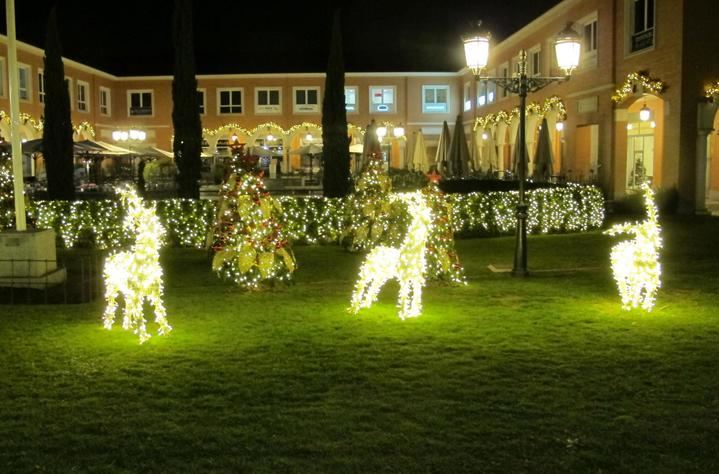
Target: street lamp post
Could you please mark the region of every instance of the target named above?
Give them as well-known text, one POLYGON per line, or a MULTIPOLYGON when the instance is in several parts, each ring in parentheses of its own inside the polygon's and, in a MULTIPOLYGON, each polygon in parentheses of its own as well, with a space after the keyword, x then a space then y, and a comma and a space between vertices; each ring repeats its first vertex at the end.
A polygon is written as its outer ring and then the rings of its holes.
POLYGON ((521 50, 519 56, 519 72, 512 77, 490 77, 482 76, 482 71, 486 68, 489 57, 489 49, 490 35, 486 33, 479 33, 463 38, 467 66, 471 71, 476 81, 491 81, 511 93, 518 94, 520 99, 519 112, 519 135, 520 159, 518 164, 519 198, 516 210, 517 219, 515 252, 512 275, 523 277, 528 275, 527 262, 527 228, 528 206, 525 199, 525 185, 527 161, 526 146, 526 98, 528 93, 537 91, 554 82, 568 81, 572 71, 578 66, 581 47, 579 35, 568 24, 566 28, 560 32, 555 41, 555 49, 558 66, 565 71, 565 76, 547 77, 529 77, 527 73, 527 55, 526 50, 521 50))
MULTIPOLYGON (((384 122, 386 123, 376 128, 375 132, 377 136, 381 149, 385 144, 385 139, 388 135, 388 127, 392 127, 392 134, 396 140, 401 140, 405 137, 405 130, 401 123, 399 125, 395 126, 390 123, 384 122)), ((387 169, 389 170, 391 162, 391 149, 392 145, 390 140, 388 151, 386 156, 387 162, 387 169)))

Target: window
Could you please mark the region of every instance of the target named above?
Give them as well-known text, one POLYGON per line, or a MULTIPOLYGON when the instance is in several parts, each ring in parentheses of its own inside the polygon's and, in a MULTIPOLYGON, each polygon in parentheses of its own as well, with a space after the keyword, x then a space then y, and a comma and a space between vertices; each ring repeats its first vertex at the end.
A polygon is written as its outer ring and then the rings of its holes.
POLYGON ((595 53, 597 49, 597 20, 595 19, 584 24, 584 53, 587 54, 595 53))
POLYGON ((293 87, 294 105, 293 111, 296 113, 315 113, 319 112, 319 97, 320 87, 293 87))
POLYGON ((369 90, 370 102, 370 113, 394 113, 396 109, 395 99, 396 91, 395 86, 370 86, 369 90))
POLYGON ((153 116, 153 91, 149 90, 138 90, 132 91, 131 89, 128 93, 129 101, 128 116, 153 116))
POLYGON ((449 113, 449 85, 438 85, 440 86, 431 85, 429 86, 422 86, 423 96, 423 113, 449 113))
POLYGON ((481 107, 487 104, 487 99, 486 94, 487 92, 487 81, 482 81, 478 84, 477 93, 477 107, 481 107))
POLYGON ((89 96, 88 94, 89 84, 86 82, 78 80, 76 85, 77 91, 77 107, 78 111, 87 112, 89 111, 89 96))
POLYGON ((204 115, 205 113, 205 89, 198 89, 197 92, 197 98, 198 108, 199 114, 204 115))
POLYGON ((18 86, 19 92, 19 96, 20 100, 29 101, 31 100, 31 67, 27 65, 18 65, 19 81, 18 86))
POLYGON ((73 80, 70 76, 65 76, 65 79, 68 90, 68 93, 70 105, 71 110, 74 110, 75 105, 74 104, 74 95, 73 80))
POLYGON ((44 72, 42 69, 38 69, 38 99, 40 103, 45 103, 45 81, 44 72))
POLYGON ((243 114, 243 88, 232 88, 230 89, 218 89, 217 93, 218 97, 218 114, 243 114))
MULTIPOLYGON (((496 90, 497 86, 496 83, 490 81, 487 84, 486 96, 486 100, 487 104, 495 103, 496 98, 496 90)), ((496 77, 496 70, 489 73, 490 77, 496 77)))
POLYGON ((110 116, 111 114, 111 92, 109 88, 103 87, 99 87, 99 107, 101 115, 110 116))
POLYGON ((358 113, 358 88, 355 86, 348 86, 344 88, 345 99, 345 103, 346 111, 352 113, 358 113))
POLYGON ((654 15, 655 15, 654 0, 632 0, 630 15, 631 20, 631 34, 630 53, 654 46, 654 26, 655 22, 654 15))
MULTIPOLYGON (((500 76, 506 80, 509 76, 509 68, 508 64, 505 63, 504 65, 500 66, 501 74, 500 76)), ((506 88, 502 88, 502 98, 508 97, 509 94, 507 89, 506 88)))
POLYGON ((6 77, 5 72, 6 71, 5 64, 5 59, 4 57, 0 57, 0 96, 5 97, 6 97, 5 86, 6 83, 5 78, 6 77))
POLYGON ((463 111, 467 111, 471 110, 472 106, 471 93, 471 83, 469 82, 465 82, 463 88, 463 111))
POLYGON ((255 88, 255 113, 261 114, 264 113, 281 113, 281 88, 277 87, 273 87, 269 88, 255 88))
POLYGON ((529 52, 529 69, 528 74, 531 76, 539 76, 541 73, 541 59, 542 61, 541 49, 534 49, 529 52))

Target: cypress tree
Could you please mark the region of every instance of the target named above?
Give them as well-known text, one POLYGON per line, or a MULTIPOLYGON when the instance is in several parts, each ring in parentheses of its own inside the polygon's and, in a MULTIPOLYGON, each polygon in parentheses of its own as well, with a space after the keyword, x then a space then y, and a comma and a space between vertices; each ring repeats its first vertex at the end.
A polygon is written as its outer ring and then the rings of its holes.
POLYGON ((326 75, 322 114, 323 157, 324 163, 323 188, 325 197, 342 197, 347 195, 351 189, 350 170, 349 141, 347 125, 344 90, 344 70, 343 51, 339 9, 335 11, 332 30, 332 34, 326 75))
POLYGON ((197 93, 197 82, 195 74, 194 44, 192 18, 192 0, 176 0, 173 19, 173 35, 175 67, 172 87, 173 109, 172 113, 174 132, 173 150, 178 170, 178 193, 181 198, 199 199, 199 183, 201 172, 202 131, 197 93))
POLYGON ((73 133, 70 110, 69 86, 64 74, 64 66, 62 60, 56 9, 53 7, 48 18, 44 62, 45 97, 43 137, 43 153, 47 177, 48 198, 52 200, 74 200, 74 178, 73 133))

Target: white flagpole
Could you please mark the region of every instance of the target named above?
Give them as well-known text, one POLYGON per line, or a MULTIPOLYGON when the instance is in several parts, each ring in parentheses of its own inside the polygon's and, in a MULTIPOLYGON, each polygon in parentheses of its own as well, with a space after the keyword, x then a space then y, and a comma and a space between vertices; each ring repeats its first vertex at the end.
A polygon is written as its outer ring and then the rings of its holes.
POLYGON ((12 148, 12 165, 14 181, 14 194, 16 225, 16 231, 26 231, 26 224, 21 143, 19 131, 20 114, 19 109, 19 76, 17 64, 17 57, 14 0, 6 0, 6 12, 8 47, 8 65, 9 89, 11 120, 10 137, 12 148))

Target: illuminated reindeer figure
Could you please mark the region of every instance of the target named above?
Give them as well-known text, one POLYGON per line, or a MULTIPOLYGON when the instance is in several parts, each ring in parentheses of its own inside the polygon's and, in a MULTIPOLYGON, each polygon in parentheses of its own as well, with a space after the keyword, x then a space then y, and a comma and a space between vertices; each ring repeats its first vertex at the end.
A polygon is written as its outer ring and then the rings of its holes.
POLYGON ((644 221, 636 223, 624 223, 615 225, 604 233, 614 236, 621 234, 635 235, 633 239, 620 242, 615 245, 611 252, 611 262, 614 275, 622 301, 622 306, 624 310, 640 307, 647 311, 651 311, 654 305, 657 292, 660 286, 661 266, 658 259, 658 251, 662 246, 656 208, 653 199, 654 193, 648 184, 644 184, 642 189, 647 217, 644 221))
POLYGON ((378 293, 387 280, 395 277, 400 285, 398 298, 399 316, 402 319, 419 316, 421 312, 422 289, 425 283, 426 261, 426 243, 430 233, 431 221, 431 211, 421 192, 396 194, 392 199, 401 201, 407 204, 409 214, 412 219, 402 245, 397 248, 384 246, 378 246, 370 251, 362 265, 352 297, 349 311, 356 314, 361 308, 369 308, 377 299, 378 293))
POLYGON ((105 329, 112 329, 117 308, 117 296, 122 293, 125 303, 122 325, 123 329, 133 329, 143 343, 151 337, 146 328, 146 321, 143 314, 143 307, 146 300, 152 305, 155 316, 155 322, 159 325, 158 332, 162 336, 172 330, 166 319, 166 312, 162 299, 163 290, 162 269, 159 263, 159 248, 165 232, 157 216, 153 205, 145 206, 142 200, 130 187, 120 189, 121 199, 128 209, 123 224, 125 230, 135 236, 135 241, 130 250, 112 254, 107 258, 104 268, 104 275, 106 286, 105 296, 107 304, 103 317, 105 329))

